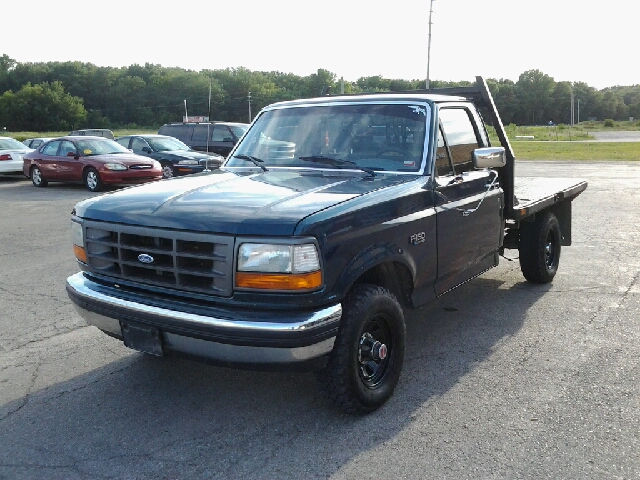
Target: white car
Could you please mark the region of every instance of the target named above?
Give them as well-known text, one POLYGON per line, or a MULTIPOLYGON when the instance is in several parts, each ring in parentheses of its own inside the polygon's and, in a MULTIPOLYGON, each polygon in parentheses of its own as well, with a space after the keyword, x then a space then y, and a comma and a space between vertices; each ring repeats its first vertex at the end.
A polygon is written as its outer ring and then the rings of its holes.
POLYGON ((27 147, 22 143, 10 137, 0 137, 0 174, 11 173, 23 173, 23 156, 28 153, 34 150, 27 147))

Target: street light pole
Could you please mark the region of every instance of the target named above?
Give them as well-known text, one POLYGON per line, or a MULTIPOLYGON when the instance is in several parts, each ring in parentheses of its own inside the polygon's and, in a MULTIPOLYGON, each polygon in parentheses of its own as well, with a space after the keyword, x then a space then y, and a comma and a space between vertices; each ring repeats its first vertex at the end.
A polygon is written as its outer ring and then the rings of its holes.
POLYGON ((430 86, 430 58, 431 36, 432 17, 433 9, 433 1, 435 0, 430 0, 429 24, 428 27, 428 52, 427 67, 426 86, 427 91, 430 86))

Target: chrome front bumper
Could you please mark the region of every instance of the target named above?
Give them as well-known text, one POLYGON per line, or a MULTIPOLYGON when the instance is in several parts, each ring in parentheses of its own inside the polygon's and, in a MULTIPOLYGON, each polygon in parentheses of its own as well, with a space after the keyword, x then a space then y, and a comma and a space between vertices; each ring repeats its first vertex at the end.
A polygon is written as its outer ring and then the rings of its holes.
MULTIPOLYGON (((212 314, 193 313, 155 305, 150 301, 143 304, 131 298, 126 298, 117 288, 105 286, 92 280, 81 272, 69 277, 66 284, 67 291, 78 312, 89 325, 93 325, 113 336, 123 340, 123 325, 132 324, 158 328, 163 352, 189 355, 218 363, 236 365, 281 365, 303 363, 326 356, 332 350, 343 309, 339 304, 312 311, 256 313, 238 310, 216 308, 212 314)), ((181 304, 175 303, 176 308, 181 304)))

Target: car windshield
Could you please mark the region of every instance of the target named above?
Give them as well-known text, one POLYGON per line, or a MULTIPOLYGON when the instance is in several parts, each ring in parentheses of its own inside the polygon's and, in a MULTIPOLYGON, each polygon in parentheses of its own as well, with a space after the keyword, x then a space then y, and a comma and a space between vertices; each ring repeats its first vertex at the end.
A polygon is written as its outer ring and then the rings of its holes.
POLYGON ((83 139, 75 141, 78 150, 82 156, 88 156, 110 154, 131 153, 129 150, 116 142, 108 139, 83 139))
POLYGON ((145 138, 154 151, 176 151, 191 150, 188 146, 179 140, 174 138, 145 138))
POLYGON ((249 163, 235 156, 247 156, 262 160, 264 166, 339 168, 402 172, 418 172, 421 168, 426 145, 425 134, 429 106, 403 103, 346 104, 296 107, 269 110, 260 115, 225 166, 244 167, 249 163))
POLYGON ((5 149, 13 149, 26 150, 27 147, 22 143, 12 138, 0 138, 0 149, 4 150, 5 149))

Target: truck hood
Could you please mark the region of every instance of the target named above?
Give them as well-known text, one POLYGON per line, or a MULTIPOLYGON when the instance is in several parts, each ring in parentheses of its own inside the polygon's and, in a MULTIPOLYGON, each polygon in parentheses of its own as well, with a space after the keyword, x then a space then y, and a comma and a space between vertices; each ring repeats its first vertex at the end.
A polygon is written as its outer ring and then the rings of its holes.
POLYGON ((201 174, 150 183, 142 186, 127 188, 111 193, 88 199, 76 205, 74 214, 86 219, 144 226, 239 235, 293 235, 296 226, 302 219, 322 210, 378 189, 416 179, 410 175, 378 175, 374 177, 354 172, 294 170, 270 170, 262 173, 215 170, 209 174, 201 174))

